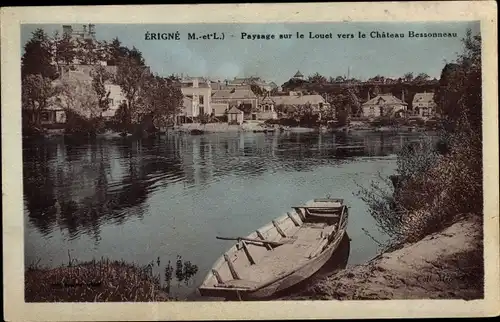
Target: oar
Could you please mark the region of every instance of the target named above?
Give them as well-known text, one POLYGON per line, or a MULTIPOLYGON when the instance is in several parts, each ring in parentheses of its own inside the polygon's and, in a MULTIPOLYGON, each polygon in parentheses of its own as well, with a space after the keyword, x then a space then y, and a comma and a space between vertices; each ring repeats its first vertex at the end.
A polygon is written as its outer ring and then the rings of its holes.
POLYGON ((242 240, 254 242, 258 242, 271 245, 272 246, 279 246, 285 244, 290 244, 294 242, 294 240, 292 239, 283 239, 280 241, 273 241, 261 239, 257 239, 245 237, 226 237, 216 236, 217 239, 226 240, 242 240))

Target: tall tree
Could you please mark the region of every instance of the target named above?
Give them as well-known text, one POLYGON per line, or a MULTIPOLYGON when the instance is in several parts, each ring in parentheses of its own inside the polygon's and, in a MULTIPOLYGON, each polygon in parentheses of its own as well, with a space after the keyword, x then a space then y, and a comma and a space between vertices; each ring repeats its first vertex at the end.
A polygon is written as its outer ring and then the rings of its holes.
POLYGON ((481 134, 482 110, 481 53, 481 39, 480 35, 473 35, 469 29, 465 37, 462 41, 464 45, 464 50, 455 63, 449 63, 443 68, 438 88, 435 93, 434 98, 442 115, 446 126, 449 131, 460 130, 459 123, 466 120, 475 131, 481 134))
POLYGON ((21 60, 21 67, 22 77, 29 75, 33 75, 40 74, 42 78, 56 79, 57 73, 56 68, 54 65, 51 44, 49 38, 43 29, 38 28, 32 34, 32 38, 24 45, 24 53, 21 60))
POLYGON ((71 38, 71 35, 64 33, 62 37, 55 40, 55 59, 58 64, 61 63, 68 65, 72 64, 75 57, 75 45, 71 38))
POLYGON ((109 101, 110 91, 106 90, 105 84, 108 80, 112 78, 112 76, 103 66, 99 65, 91 72, 92 80, 92 88, 96 94, 97 104, 101 112, 106 111, 109 107, 109 101))
POLYGON ((138 104, 141 92, 145 87, 145 83, 150 75, 148 69, 141 65, 134 59, 128 57, 121 60, 117 69, 117 73, 115 79, 118 85, 120 85, 127 101, 123 107, 123 111, 125 122, 124 126, 129 127, 132 123, 132 118, 137 118, 141 112, 138 104))
POLYGON ((142 92, 145 94, 141 96, 140 102, 138 105, 142 109, 142 113, 149 116, 156 128, 164 127, 173 122, 174 118, 178 113, 182 103, 183 95, 180 89, 172 84, 168 80, 158 76, 149 75, 146 78, 142 92))

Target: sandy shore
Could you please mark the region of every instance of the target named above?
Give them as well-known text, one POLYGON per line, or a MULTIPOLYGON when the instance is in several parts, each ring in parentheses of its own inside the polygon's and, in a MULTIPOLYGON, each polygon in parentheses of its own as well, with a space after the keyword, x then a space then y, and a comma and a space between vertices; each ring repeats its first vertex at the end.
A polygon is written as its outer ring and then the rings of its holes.
POLYGON ((306 299, 310 300, 325 299, 350 300, 385 299, 464 299, 468 300, 482 298, 484 293, 483 280, 482 225, 475 221, 463 219, 439 233, 430 235, 415 243, 406 245, 394 251, 384 253, 374 258, 365 264, 350 267, 324 279, 297 294, 280 298, 290 300, 306 299))

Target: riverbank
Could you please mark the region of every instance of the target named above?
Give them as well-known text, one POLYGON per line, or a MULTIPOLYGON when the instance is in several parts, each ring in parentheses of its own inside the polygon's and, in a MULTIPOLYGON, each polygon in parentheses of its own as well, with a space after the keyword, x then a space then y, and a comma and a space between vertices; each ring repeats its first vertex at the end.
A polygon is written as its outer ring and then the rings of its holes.
POLYGON ((356 125, 336 128, 331 128, 324 126, 319 127, 303 126, 287 126, 273 125, 258 121, 248 121, 240 125, 224 123, 209 123, 205 124, 197 123, 187 123, 172 127, 165 130, 151 133, 134 134, 109 130, 91 135, 87 133, 68 133, 63 129, 46 129, 35 133, 23 134, 24 139, 44 137, 47 138, 67 137, 79 139, 80 138, 94 137, 104 139, 118 139, 126 137, 146 137, 160 135, 168 133, 181 133, 192 134, 215 133, 263 132, 269 133, 275 132, 310 133, 314 132, 329 133, 351 133, 355 134, 362 133, 389 133, 393 134, 432 131, 432 129, 422 127, 408 126, 397 127, 383 126, 356 125))
POLYGON ((437 233, 432 234, 417 242, 403 245, 399 249, 382 253, 364 264, 353 266, 325 278, 304 290, 296 294, 280 298, 282 300, 354 300, 415 299, 463 299, 468 300, 484 298, 483 275, 482 224, 476 219, 462 218, 450 226, 437 233))
POLYGON ((104 259, 97 261, 87 262, 69 266, 64 265, 50 269, 30 266, 25 272, 25 302, 117 302, 132 301, 137 302, 160 301, 170 301, 168 294, 162 287, 158 277, 153 276, 144 269, 122 261, 111 261, 104 259))

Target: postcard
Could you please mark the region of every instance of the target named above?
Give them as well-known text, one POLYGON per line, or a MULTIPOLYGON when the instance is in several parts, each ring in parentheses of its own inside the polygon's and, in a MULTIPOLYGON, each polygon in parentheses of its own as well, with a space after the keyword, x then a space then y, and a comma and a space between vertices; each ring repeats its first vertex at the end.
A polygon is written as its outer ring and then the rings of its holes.
POLYGON ((2 110, 4 289, 6 320, 180 320, 491 316, 499 314, 498 118, 496 5, 492 2, 447 2, 355 3, 46 7, 2 8, 2 110))

